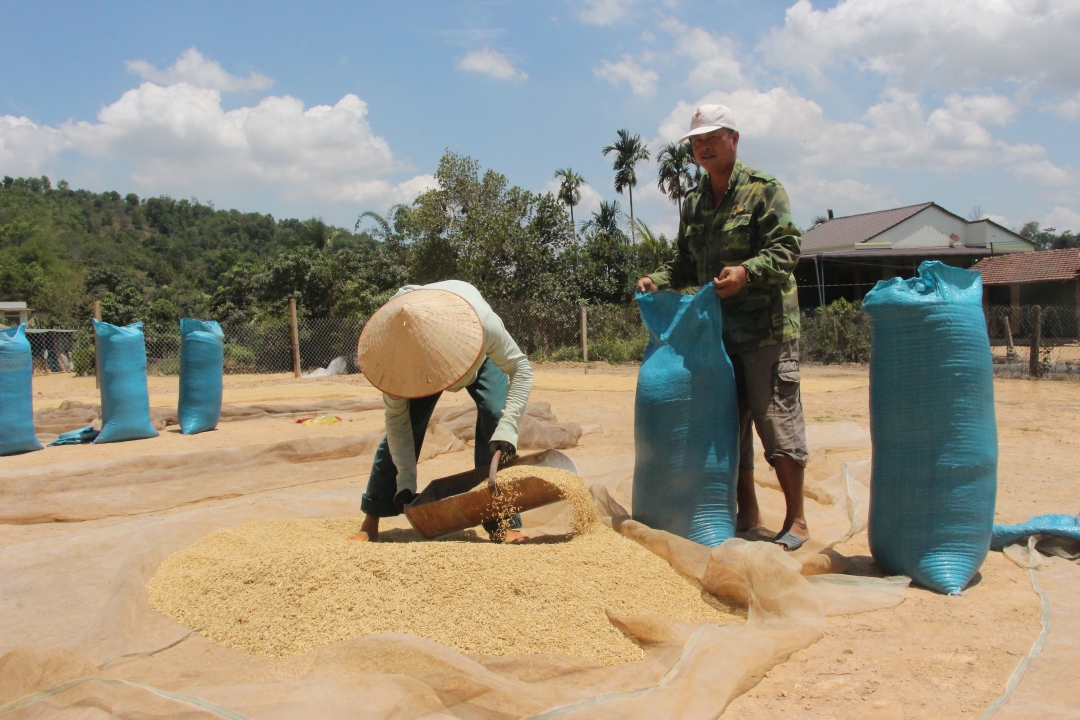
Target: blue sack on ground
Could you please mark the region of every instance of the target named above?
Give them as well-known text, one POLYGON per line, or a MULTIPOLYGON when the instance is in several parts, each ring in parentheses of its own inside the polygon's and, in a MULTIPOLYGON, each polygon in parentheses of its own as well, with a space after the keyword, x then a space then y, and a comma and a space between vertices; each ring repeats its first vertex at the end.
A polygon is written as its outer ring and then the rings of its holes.
POLYGON ((72 445, 92 443, 98 436, 100 432, 92 426, 85 426, 75 430, 65 432, 58 435, 57 439, 50 443, 48 447, 57 446, 72 445))
POLYGON ((639 372, 635 404, 635 432, 636 454, 632 503, 633 519, 711 547, 733 537, 735 529, 739 426, 734 370, 722 342, 721 306, 711 284, 692 296, 665 291, 637 295, 638 306, 650 340, 639 372))
POLYGON ((995 510, 998 450, 991 353, 982 306, 982 284, 980 274, 931 261, 921 263, 917 278, 880 281, 866 296, 862 305, 871 322, 870 415, 873 452, 868 540, 873 557, 887 573, 909 575, 916 583, 940 592, 957 593, 969 583, 984 561, 989 548, 995 510))
POLYGON ((1080 542, 1080 516, 1076 516, 1061 514, 1048 514, 1034 517, 1019 525, 994 525, 992 535, 991 550, 1000 551, 1013 544, 1025 542, 1028 537, 1035 534, 1069 538, 1080 542))
POLYGON ((224 336, 217 321, 201 321, 184 317, 180 321, 181 346, 178 415, 179 424, 183 434, 193 434, 215 429, 219 421, 222 403, 223 383, 224 336))
POLYGON ((0 330, 0 456, 41 450, 42 446, 35 435, 32 386, 33 364, 31 347, 25 333, 26 325, 22 324, 15 328, 0 330))
POLYGON ((120 327, 94 319, 93 324, 96 333, 102 414, 102 428, 94 444, 151 438, 159 435, 151 423, 147 382, 147 365, 142 322, 120 327))

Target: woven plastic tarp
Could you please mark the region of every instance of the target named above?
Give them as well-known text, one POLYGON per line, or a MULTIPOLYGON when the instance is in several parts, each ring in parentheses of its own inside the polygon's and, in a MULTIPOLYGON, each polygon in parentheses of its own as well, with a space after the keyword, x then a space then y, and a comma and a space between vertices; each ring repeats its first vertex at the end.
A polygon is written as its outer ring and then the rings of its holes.
POLYGON ((141 321, 122 328, 94 319, 94 326, 98 342, 97 346, 102 412, 102 430, 94 443, 97 444, 157 437, 158 433, 151 422, 146 374, 146 358, 145 343, 141 321))
POLYGON ((992 533, 991 550, 1000 551, 1012 544, 1023 542, 1029 537, 1036 534, 1070 538, 1080 542, 1080 516, 1075 516, 1063 514, 1049 514, 1033 517, 1020 525, 994 525, 992 533))
POLYGON ((31 347, 25 335, 25 324, 14 328, 0 330, 0 456, 40 450, 42 446, 35 435, 33 408, 32 379, 33 370, 31 347))
POLYGON ((217 321, 201 321, 183 317, 180 321, 181 345, 178 414, 180 428, 183 434, 193 434, 215 429, 220 419, 223 389, 224 336, 217 321))
POLYGON ((982 565, 989 548, 995 508, 998 452, 991 353, 982 306, 982 285, 979 273, 925 261, 914 278, 880 281, 864 298, 863 307, 871 321, 870 412, 873 451, 869 529, 871 555, 887 572, 908 575, 919 584, 939 592, 956 593, 963 589, 982 565))
POLYGON ((710 284, 692 296, 667 291, 637 295, 637 302, 650 339, 638 377, 635 406, 635 433, 636 455, 632 503, 634 519, 656 529, 663 530, 708 546, 717 546, 734 535, 735 524, 739 429, 735 380, 732 365, 723 345, 720 302, 710 284))

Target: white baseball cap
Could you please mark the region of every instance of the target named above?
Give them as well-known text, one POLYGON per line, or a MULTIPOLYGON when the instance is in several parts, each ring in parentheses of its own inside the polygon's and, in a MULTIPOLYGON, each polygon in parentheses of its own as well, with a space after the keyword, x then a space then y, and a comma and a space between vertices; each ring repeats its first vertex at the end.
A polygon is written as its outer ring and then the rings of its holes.
POLYGON ((691 120, 689 132, 678 141, 683 142, 692 136, 712 132, 719 129, 737 130, 734 114, 729 107, 719 104, 707 104, 698 107, 691 120))

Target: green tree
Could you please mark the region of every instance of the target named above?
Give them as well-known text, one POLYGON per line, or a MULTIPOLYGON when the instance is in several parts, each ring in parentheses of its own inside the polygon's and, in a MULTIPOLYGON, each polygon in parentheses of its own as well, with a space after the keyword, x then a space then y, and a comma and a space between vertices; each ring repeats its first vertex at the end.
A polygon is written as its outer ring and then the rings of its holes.
POLYGON ((619 138, 614 144, 604 147, 602 152, 605 157, 611 153, 615 153, 613 168, 615 172, 615 191, 621 194, 624 189, 628 190, 630 206, 631 228, 631 239, 634 240, 633 211, 632 189, 637 185, 636 167, 637 163, 649 159, 650 155, 648 149, 642 141, 640 135, 631 136, 628 130, 620 129, 617 133, 619 138))
POLYGON ((668 195, 671 200, 676 202, 681 216, 681 201, 691 187, 692 179, 691 168, 696 167, 689 143, 676 143, 672 142, 665 146, 657 155, 658 167, 658 186, 661 191, 668 195))
POLYGON ((1058 234, 1055 227, 1041 228, 1040 222, 1032 221, 1024 225, 1019 234, 1033 242, 1038 250, 1061 249, 1080 247, 1080 237, 1069 230, 1058 234))
POLYGON ((558 195, 558 200, 568 207, 572 226, 576 237, 577 229, 574 217, 574 207, 581 201, 581 195, 580 186, 584 181, 583 177, 569 168, 560 169, 555 172, 555 177, 560 180, 560 187, 558 195))

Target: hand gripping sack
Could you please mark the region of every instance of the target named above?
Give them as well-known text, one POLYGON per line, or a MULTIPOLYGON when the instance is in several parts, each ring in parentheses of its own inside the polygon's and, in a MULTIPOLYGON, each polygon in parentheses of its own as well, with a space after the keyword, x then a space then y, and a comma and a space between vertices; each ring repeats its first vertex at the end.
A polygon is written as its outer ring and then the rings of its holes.
POLYGON ((215 429, 220 417, 223 389, 223 359, 224 337, 218 322, 181 318, 180 323, 181 343, 178 418, 182 434, 193 434, 215 429))
POLYGON ((907 575, 921 585, 940 592, 959 593, 975 575, 988 553, 994 520, 998 454, 991 355, 983 310, 980 274, 933 262, 922 262, 917 278, 880 281, 866 296, 862 304, 871 322, 870 413, 873 454, 869 519, 869 542, 872 555, 887 573, 907 575))
POLYGON ((145 342, 141 322, 120 327, 94 319, 93 323, 98 342, 97 346, 102 412, 102 430, 93 443, 97 444, 157 437, 158 433, 151 423, 147 383, 145 342))
POLYGON ((650 339, 638 377, 635 406, 635 432, 636 454, 632 503, 633 518, 655 529, 664 530, 708 546, 716 546, 734 535, 735 524, 739 429, 736 389, 733 367, 722 342, 721 306, 711 284, 691 296, 666 291, 637 295, 637 303, 650 339))
POLYGON ((41 450, 42 446, 36 437, 35 432, 32 399, 32 382, 33 368, 31 347, 25 333, 25 323, 15 328, 0 330, 0 456, 41 450))

